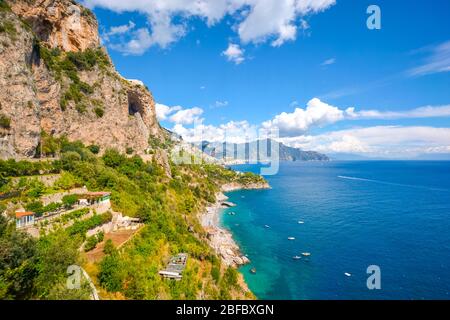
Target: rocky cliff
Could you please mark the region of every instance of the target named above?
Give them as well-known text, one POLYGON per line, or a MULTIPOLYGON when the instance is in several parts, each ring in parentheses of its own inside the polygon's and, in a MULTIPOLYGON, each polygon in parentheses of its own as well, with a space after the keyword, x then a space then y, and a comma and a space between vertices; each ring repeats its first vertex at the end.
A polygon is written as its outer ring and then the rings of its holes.
POLYGON ((124 79, 115 69, 105 49, 101 47, 97 21, 89 10, 70 0, 0 0, 0 158, 13 158, 34 157, 38 153, 42 134, 58 137, 65 136, 71 140, 80 140, 87 145, 94 144, 100 146, 102 151, 106 148, 115 148, 122 152, 131 150, 138 154, 145 154, 152 146, 151 140, 164 141, 164 135, 156 119, 155 104, 151 93, 140 83, 124 79))

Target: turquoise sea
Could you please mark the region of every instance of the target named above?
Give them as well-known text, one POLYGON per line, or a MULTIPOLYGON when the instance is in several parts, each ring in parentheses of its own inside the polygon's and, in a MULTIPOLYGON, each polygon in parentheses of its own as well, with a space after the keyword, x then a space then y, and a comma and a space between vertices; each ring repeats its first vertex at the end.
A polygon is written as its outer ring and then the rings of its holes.
MULTIPOLYGON (((224 210, 221 220, 222 225, 231 230, 236 240, 253 263, 240 269, 250 288, 259 299, 450 299, 450 162, 428 161, 376 161, 338 162, 284 162, 277 175, 266 177, 274 189, 268 190, 242 191, 229 193, 230 200, 238 206, 224 210), (366 283, 368 277, 367 270, 368 265, 378 265, 381 271, 381 290, 368 290, 366 283), (293 257, 308 251, 312 255, 294 261, 293 257), (256 268, 256 275, 250 272, 250 268, 256 268), (296 237, 293 242, 287 237, 296 237)), ((259 172, 258 166, 245 165, 232 167, 237 170, 259 172)))

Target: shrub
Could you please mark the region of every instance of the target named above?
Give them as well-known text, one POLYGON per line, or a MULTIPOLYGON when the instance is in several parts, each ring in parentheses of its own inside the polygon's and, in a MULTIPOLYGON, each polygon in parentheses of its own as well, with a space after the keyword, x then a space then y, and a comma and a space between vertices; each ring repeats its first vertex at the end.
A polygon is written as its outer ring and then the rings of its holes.
POLYGON ((95 234, 94 236, 88 237, 84 246, 84 251, 87 252, 91 251, 92 250, 96 247, 97 243, 97 238, 95 234))
POLYGON ((80 103, 76 105, 76 109, 80 114, 84 114, 87 110, 87 108, 85 104, 81 103, 80 103))
POLYGON ((100 215, 95 215, 89 219, 75 222, 72 226, 67 229, 68 233, 71 235, 80 235, 84 238, 87 231, 95 228, 111 221, 112 219, 112 215, 110 212, 100 215))
POLYGON ((10 118, 3 114, 0 114, 0 127, 4 128, 5 129, 10 129, 11 125, 11 121, 10 118))
POLYGON ((110 292, 116 292, 121 291, 123 287, 123 283, 125 276, 123 269, 121 265, 120 257, 116 253, 111 255, 106 255, 102 260, 99 266, 100 272, 99 270, 98 278, 101 285, 105 289, 110 292))
POLYGON ((10 7, 8 5, 4 0, 0 0, 0 12, 5 11, 11 11, 10 7))
POLYGON ((98 154, 100 151, 100 147, 97 145, 91 145, 87 147, 93 154, 98 154))
POLYGON ((130 155, 134 153, 134 152, 133 148, 129 147, 127 147, 126 150, 126 154, 130 155))
MULTIPOLYGON (((66 172, 62 172, 61 177, 55 182, 55 186, 64 190, 69 190, 75 187, 77 187, 81 186, 81 184, 75 176, 69 172, 64 171, 66 172)), ((64 202, 64 197, 63 200, 64 202)))
POLYGON ((14 41, 16 40, 17 36, 17 31, 15 25, 10 21, 4 21, 4 22, 0 24, 0 33, 5 33, 14 41))
POLYGON ((96 107, 94 110, 94 111, 98 118, 100 118, 104 116, 104 109, 99 107, 96 107))
POLYGON ((37 216, 41 216, 44 212, 44 206, 42 202, 43 201, 34 201, 30 203, 28 203, 25 207, 27 211, 29 211, 34 212, 37 216))
POLYGON ((76 195, 67 195, 62 198, 62 202, 65 208, 68 209, 72 208, 77 202, 78 200, 78 196, 76 195))
POLYGON ((102 242, 104 238, 104 233, 105 232, 101 231, 97 233, 97 234, 87 238, 86 242, 84 246, 84 251, 87 252, 88 252, 96 248, 97 244, 102 242))

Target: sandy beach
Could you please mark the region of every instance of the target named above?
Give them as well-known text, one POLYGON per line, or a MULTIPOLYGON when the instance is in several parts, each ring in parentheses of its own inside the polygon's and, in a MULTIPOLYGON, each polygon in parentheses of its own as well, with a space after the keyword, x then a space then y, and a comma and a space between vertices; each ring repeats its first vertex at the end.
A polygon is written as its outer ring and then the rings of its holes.
POLYGON ((208 240, 209 244, 217 253, 222 259, 225 264, 229 266, 238 266, 250 263, 250 260, 244 255, 242 253, 239 247, 234 240, 231 233, 227 230, 220 227, 220 215, 222 214, 222 210, 225 208, 224 204, 229 198, 223 193, 244 189, 266 189, 271 187, 267 183, 261 184, 254 184, 245 186, 235 183, 231 184, 222 185, 221 192, 216 194, 216 201, 213 205, 206 207, 205 212, 200 217, 200 221, 208 235, 208 240))

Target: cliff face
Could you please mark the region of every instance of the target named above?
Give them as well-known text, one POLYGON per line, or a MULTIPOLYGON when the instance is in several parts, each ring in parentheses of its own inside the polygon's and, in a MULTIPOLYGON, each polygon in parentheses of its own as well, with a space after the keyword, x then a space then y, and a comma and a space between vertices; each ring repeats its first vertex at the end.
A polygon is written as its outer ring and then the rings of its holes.
POLYGON ((36 155, 43 131, 56 137, 66 136, 71 140, 80 140, 87 145, 99 145, 102 149, 115 148, 123 152, 131 149, 138 154, 143 154, 150 148, 149 139, 164 140, 164 135, 156 119, 155 105, 152 95, 144 86, 124 79, 116 71, 105 50, 100 45, 97 22, 91 12, 69 0, 0 0, 0 158, 11 158, 32 157, 36 155))

